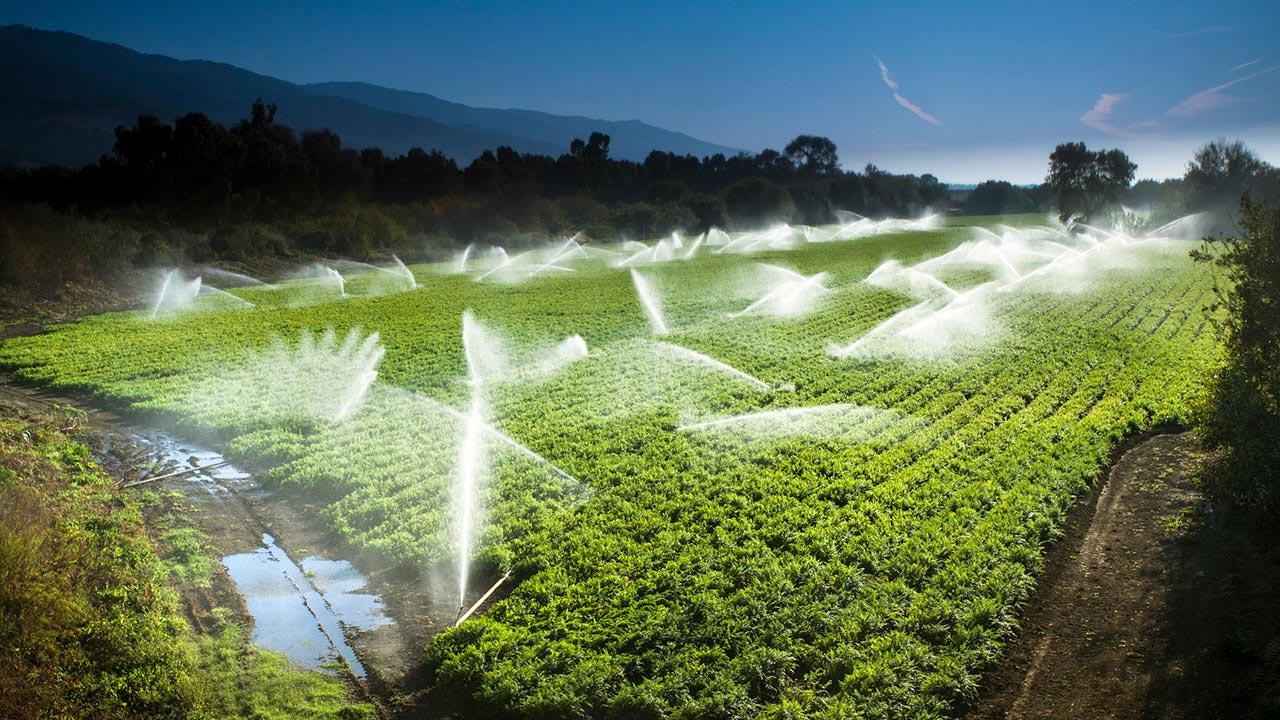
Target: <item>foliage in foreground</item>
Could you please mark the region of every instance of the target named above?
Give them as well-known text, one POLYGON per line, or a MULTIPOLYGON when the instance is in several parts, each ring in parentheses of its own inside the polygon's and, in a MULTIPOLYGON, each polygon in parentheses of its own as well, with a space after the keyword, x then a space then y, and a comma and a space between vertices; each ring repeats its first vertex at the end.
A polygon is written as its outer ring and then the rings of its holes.
POLYGON ((163 546, 184 561, 171 564, 159 558, 145 532, 141 509, 131 493, 122 493, 92 460, 88 447, 61 430, 77 423, 76 415, 53 415, 5 406, 0 432, 0 714, 7 718, 194 718, 210 720, 253 717, 268 720, 312 718, 352 719, 372 716, 372 706, 351 703, 341 680, 292 667, 284 657, 254 648, 237 625, 227 623, 215 637, 195 637, 178 614, 174 594, 166 582, 171 573, 210 563, 206 556, 197 557, 192 528, 178 528, 167 533, 163 546))
POLYGON ((1280 507, 1280 200, 1255 202, 1246 195, 1241 204, 1239 232, 1233 236, 1208 239, 1195 256, 1225 269, 1226 283, 1217 289, 1218 306, 1226 310, 1222 324, 1227 361, 1216 378, 1201 424, 1208 444, 1221 452, 1221 460, 1212 466, 1208 479, 1212 485, 1246 504, 1257 505, 1263 510, 1280 507))
POLYGON ((88 448, 65 437, 54 427, 5 418, 0 424, 0 648, 0 713, 10 717, 54 716, 95 718, 180 717, 195 699, 185 650, 183 621, 174 613, 174 598, 164 583, 168 571, 151 550, 137 505, 121 501, 110 480, 92 464, 88 448))
POLYGON ((193 671, 201 680, 199 718, 253 718, 257 720, 288 720, 307 718, 331 718, 335 720, 358 720, 374 717, 373 705, 350 702, 343 684, 318 672, 299 671, 286 657, 254 647, 238 625, 228 622, 216 634, 197 638, 197 660, 193 671))

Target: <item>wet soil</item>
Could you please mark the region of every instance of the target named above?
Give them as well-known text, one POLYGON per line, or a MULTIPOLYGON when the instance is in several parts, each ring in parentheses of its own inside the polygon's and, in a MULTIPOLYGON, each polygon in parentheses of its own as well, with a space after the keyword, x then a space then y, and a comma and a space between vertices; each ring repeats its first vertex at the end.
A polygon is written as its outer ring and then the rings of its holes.
POLYGON ((1221 718, 1280 717, 1280 661, 1280 550, 1232 511, 1213 505, 1198 491, 1195 480, 1206 459, 1190 432, 1155 435, 1138 442, 1120 456, 1103 483, 1077 505, 1065 536, 1052 550, 1037 590, 1023 613, 1020 636, 1008 647, 1002 660, 984 676, 978 700, 965 716, 971 720, 998 718, 1036 719, 1221 718))
MULTIPOLYGON (((265 488, 258 484, 218 483, 223 492, 211 492, 206 478, 198 482, 187 475, 137 487, 160 491, 160 499, 144 509, 150 527, 159 533, 176 514, 206 534, 208 554, 215 560, 211 585, 204 589, 181 583, 180 601, 187 620, 198 632, 212 632, 226 615, 246 628, 254 625, 246 604, 219 558, 253 552, 263 547, 264 532, 297 561, 310 556, 348 560, 368 580, 367 592, 380 596, 392 623, 365 632, 344 626, 342 632, 367 671, 366 679, 355 684, 360 695, 378 703, 385 716, 398 715, 411 708, 421 708, 426 694, 426 673, 422 671, 423 651, 431 636, 451 626, 457 614, 456 585, 435 580, 429 574, 389 563, 375 555, 352 548, 330 528, 322 513, 324 502, 313 497, 265 488)), ((9 375, 0 372, 0 407, 79 408, 71 414, 77 435, 91 446, 101 465, 124 483, 160 473, 152 448, 137 440, 153 433, 149 423, 91 399, 22 384, 9 375)), ((477 597, 493 579, 477 578, 477 597)), ((510 587, 504 587, 485 606, 501 598, 510 587)))

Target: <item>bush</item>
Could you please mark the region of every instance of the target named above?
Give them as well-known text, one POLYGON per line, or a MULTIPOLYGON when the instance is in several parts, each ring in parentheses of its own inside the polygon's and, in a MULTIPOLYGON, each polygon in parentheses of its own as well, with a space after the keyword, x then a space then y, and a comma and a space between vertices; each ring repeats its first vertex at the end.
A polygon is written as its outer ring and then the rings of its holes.
POLYGON ((52 290, 73 282, 83 282, 95 277, 104 277, 123 270, 130 265, 139 245, 141 233, 122 221, 111 219, 92 220, 57 211, 47 206, 23 204, 4 208, 0 215, 0 282, 40 290, 52 290))
POLYGON ((61 435, 51 419, 47 424, 5 419, 0 422, 0 648, 0 717, 117 718, 184 717, 195 692, 189 676, 190 659, 182 619, 175 613, 175 599, 164 584, 165 570, 144 533, 140 508, 94 466, 88 448, 61 435))
POLYGON ((798 222, 808 225, 820 225, 829 223, 834 220, 826 191, 820 186, 812 184, 794 185, 788 189, 796 209, 795 218, 798 222))
POLYGON ((598 201, 587 196, 577 195, 558 199, 556 204, 568 222, 575 227, 583 227, 607 221, 609 214, 608 208, 598 201))
POLYGON ((686 195, 681 202, 692 214, 695 219, 694 224, 687 229, 691 232, 698 233, 705 232, 714 227, 723 228, 729 224, 727 207, 722 199, 717 196, 703 193, 686 195))
POLYGON ((210 249, 218 259, 246 261, 261 257, 285 254, 288 250, 288 242, 280 235, 259 224, 253 223, 245 223, 224 228, 214 233, 209 240, 210 249))
POLYGON ((1263 203, 1253 201, 1246 195, 1241 203, 1241 216, 1237 237, 1208 238, 1203 248, 1193 253, 1196 258, 1226 269, 1228 284, 1218 291, 1217 308, 1226 311, 1220 328, 1225 336, 1226 364, 1215 380, 1212 396, 1201 420, 1206 442, 1222 454, 1206 479, 1211 487, 1243 503, 1269 510, 1280 509, 1280 311, 1280 198, 1263 203))

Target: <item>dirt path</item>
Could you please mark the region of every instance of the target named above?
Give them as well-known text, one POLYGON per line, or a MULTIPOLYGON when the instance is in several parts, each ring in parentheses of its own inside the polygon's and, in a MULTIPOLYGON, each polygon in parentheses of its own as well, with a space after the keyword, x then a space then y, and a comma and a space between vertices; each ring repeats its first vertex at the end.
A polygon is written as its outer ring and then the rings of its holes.
POLYGON ((1265 707, 1280 689, 1280 551, 1259 547, 1225 511, 1213 509, 1195 488, 1194 479, 1204 459, 1190 433, 1151 436, 1122 455, 1103 486, 1086 498, 1064 540, 1055 547, 1036 593, 1025 610, 1021 636, 984 680, 980 699, 966 716, 973 720, 993 718, 1031 719, 1280 717, 1280 705, 1265 707))

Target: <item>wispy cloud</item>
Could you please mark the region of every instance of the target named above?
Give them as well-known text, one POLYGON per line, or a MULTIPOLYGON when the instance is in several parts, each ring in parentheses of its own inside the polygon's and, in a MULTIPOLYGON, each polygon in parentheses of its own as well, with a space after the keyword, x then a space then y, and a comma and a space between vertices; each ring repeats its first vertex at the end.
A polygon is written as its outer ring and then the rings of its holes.
POLYGON ((873 55, 879 68, 883 82, 893 91, 893 96, 900 105, 925 121, 938 126, 945 126, 942 122, 897 92, 899 88, 899 83, 893 79, 887 66, 878 56, 873 55))
POLYGON ((1182 117, 1188 117, 1193 116, 1238 102, 1239 98, 1225 94, 1225 90, 1231 87, 1276 70, 1280 68, 1280 64, 1264 69, 1193 94, 1166 112, 1169 116, 1182 117))
POLYGON ((1220 75, 1220 76, 1227 75, 1251 66, 1260 62, 1262 58, 1258 58, 1253 60, 1246 62, 1231 68, 1220 75))
POLYGON ((898 93, 894 93, 894 97, 899 104, 920 118, 932 124, 939 126, 945 125, 935 117, 928 113, 918 106, 914 104, 898 93))
POLYGON ((891 77, 890 72, 883 60, 877 56, 873 55, 879 67, 882 79, 887 86, 896 91, 899 87, 899 84, 891 77))
POLYGON ((1116 136, 1127 137, 1138 135, 1145 131, 1158 129, 1160 125, 1159 121, 1153 118, 1130 124, 1122 127, 1114 124, 1111 120, 1111 116, 1116 106, 1130 97, 1127 93, 1103 93, 1092 108, 1081 116, 1080 120, 1084 125, 1107 134, 1116 136))
POLYGON ((1240 29, 1240 25, 1210 25, 1186 31, 1173 32, 1153 30, 1152 32, 1169 39, 1177 39, 1197 37, 1205 35, 1232 32, 1240 29))

